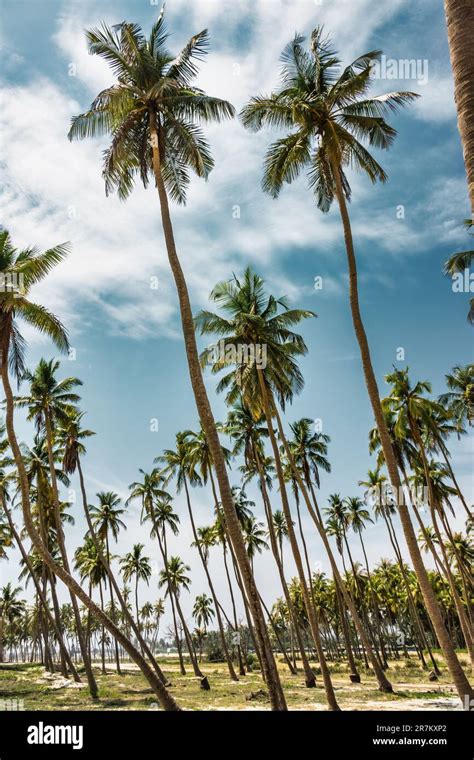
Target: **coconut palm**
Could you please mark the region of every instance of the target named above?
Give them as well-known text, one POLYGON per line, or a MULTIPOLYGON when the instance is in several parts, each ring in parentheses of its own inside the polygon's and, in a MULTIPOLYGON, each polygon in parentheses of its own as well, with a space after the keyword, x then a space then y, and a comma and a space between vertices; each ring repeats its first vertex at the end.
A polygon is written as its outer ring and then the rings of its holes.
POLYGON ((232 280, 218 283, 209 296, 222 310, 225 316, 202 310, 195 319, 196 327, 205 335, 213 334, 219 337, 219 344, 209 346, 200 354, 203 366, 210 365, 213 374, 232 367, 218 383, 217 391, 227 390, 226 402, 232 405, 239 399, 256 415, 264 414, 275 461, 283 510, 287 521, 291 548, 297 567, 308 616, 323 675, 328 703, 331 709, 338 709, 329 672, 327 668, 297 540, 294 530, 284 477, 282 463, 271 418, 276 417, 281 432, 276 402, 283 408, 305 384, 296 360, 307 352, 303 338, 290 328, 314 314, 310 311, 289 309, 286 298, 275 298, 266 294, 263 280, 248 267, 241 281, 234 275, 232 280))
POLYGON ((135 608, 137 624, 140 629, 138 594, 139 581, 144 581, 148 586, 152 573, 152 571, 149 558, 143 555, 144 544, 138 543, 133 545, 132 551, 127 553, 124 557, 120 559, 120 563, 122 571, 122 576, 125 583, 135 578, 135 608))
POLYGON ((25 610, 25 601, 20 599, 19 595, 22 590, 22 587, 13 587, 11 583, 7 583, 4 587, 0 589, 0 662, 3 662, 3 643, 5 623, 11 626, 22 615, 25 610))
POLYGON ((200 369, 190 301, 186 280, 177 254, 169 206, 169 197, 179 203, 185 203, 190 170, 206 179, 213 166, 212 156, 199 124, 226 119, 234 115, 234 109, 228 102, 208 95, 193 85, 200 61, 207 52, 209 40, 207 30, 203 30, 192 37, 178 56, 171 55, 167 46, 168 35, 162 10, 147 39, 138 24, 124 23, 109 29, 105 24, 86 33, 90 54, 101 56, 109 65, 116 80, 95 98, 88 111, 73 119, 69 135, 71 140, 110 134, 111 144, 105 155, 103 172, 107 193, 116 190, 122 200, 129 196, 137 177, 146 186, 151 176, 157 188, 167 253, 179 300, 182 326, 191 383, 200 420, 207 436, 213 459, 224 513, 252 613, 265 676, 273 710, 287 709, 263 616, 258 593, 245 550, 242 534, 233 511, 230 485, 215 422, 200 369))
POLYGON ((180 602, 180 598, 182 590, 189 591, 191 581, 187 573, 192 569, 176 556, 170 556, 165 567, 159 574, 159 587, 167 587, 166 593, 172 593, 174 597, 178 613, 186 640, 189 653, 195 674, 200 680, 200 688, 206 690, 210 689, 208 678, 204 676, 199 667, 195 653, 191 636, 180 602))
POLYGON ((458 425, 462 426, 466 421, 470 426, 474 424, 474 364, 469 364, 464 367, 460 366, 454 367, 451 372, 445 375, 446 384, 449 390, 438 398, 440 403, 446 407, 452 415, 458 425))
MULTIPOLYGON (((327 211, 335 197, 338 203, 343 226, 349 273, 350 306, 367 388, 392 486, 400 494, 401 485, 396 458, 381 406, 377 382, 372 364, 368 341, 360 310, 358 291, 357 267, 347 202, 350 196, 350 187, 343 169, 350 164, 366 173, 372 182, 387 180, 387 175, 359 140, 379 148, 389 148, 397 132, 383 119, 385 115, 412 101, 417 95, 409 92, 395 92, 371 98, 367 97, 373 65, 380 59, 381 51, 372 51, 361 56, 339 74, 339 62, 321 28, 313 31, 309 52, 303 48, 304 38, 297 34, 282 54, 282 84, 280 89, 269 97, 254 97, 242 111, 244 126, 257 130, 265 124, 294 130, 288 136, 279 140, 270 147, 265 164, 263 187, 274 195, 278 195, 283 183, 293 181, 303 168, 307 167, 310 188, 314 191, 319 209, 327 211)), ((412 562, 419 581, 428 611, 461 700, 472 690, 455 654, 423 562, 407 507, 402 502, 399 506, 399 515, 412 562)))
MULTIPOLYGON (((384 407, 396 414, 397 418, 394 430, 396 434, 404 435, 407 428, 410 432, 412 439, 418 450, 424 474, 424 484, 428 492, 428 502, 435 531, 437 531, 437 524, 435 512, 437 501, 429 471, 429 464, 426 451, 426 445, 423 439, 423 425, 429 427, 432 413, 437 407, 436 403, 427 398, 425 394, 431 392, 431 385, 425 381, 419 381, 412 386, 407 370, 397 370, 386 376, 386 380, 392 387, 391 393, 383 402, 384 407)), ((424 585, 419 579, 426 606, 432 620, 439 641, 442 647, 450 671, 459 693, 461 688, 467 689, 464 694, 474 692, 468 681, 456 655, 452 641, 444 625, 440 629, 438 618, 433 618, 432 609, 433 604, 437 606, 436 598, 432 599, 430 594, 425 593, 424 585)), ((463 632, 472 657, 473 653, 471 631, 463 624, 463 632)), ((460 606, 459 611, 462 624, 463 611, 460 606)), ((452 586, 453 595, 456 589, 452 586)), ((442 613, 437 609, 440 618, 442 613)))

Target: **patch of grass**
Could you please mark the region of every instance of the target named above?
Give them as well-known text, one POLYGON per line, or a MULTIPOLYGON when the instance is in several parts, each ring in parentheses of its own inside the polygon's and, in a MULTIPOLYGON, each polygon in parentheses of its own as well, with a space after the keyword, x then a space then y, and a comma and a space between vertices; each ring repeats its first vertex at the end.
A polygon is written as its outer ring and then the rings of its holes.
MULTIPOLYGON (((59 680, 48 678, 43 667, 36 664, 8 664, 0 666, 0 699, 22 699, 26 710, 159 710, 157 699, 141 674, 133 665, 124 665, 122 674, 118 675, 111 665, 105 675, 95 668, 101 698, 94 701, 89 698, 86 681, 80 689, 72 683, 58 687, 59 680)), ((426 701, 428 710, 430 701, 434 703, 441 698, 452 698, 456 696, 440 655, 436 657, 443 671, 438 682, 431 684, 428 679, 429 671, 423 671, 415 659, 392 661, 386 675, 392 682, 395 694, 381 693, 372 672, 361 668, 362 684, 353 684, 349 682, 347 665, 341 662, 330 666, 337 699, 342 709, 376 709, 377 705, 392 705, 391 709, 413 709, 408 703, 426 701)), ((186 676, 181 676, 174 658, 160 658, 160 664, 171 683, 170 691, 184 710, 267 710, 271 708, 266 697, 247 699, 250 694, 267 691, 258 671, 253 671, 235 682, 230 681, 225 663, 202 663, 202 670, 208 677, 212 689, 204 692, 188 667, 186 676)), ((317 686, 313 689, 306 689, 302 671, 292 677, 284 663, 277 662, 289 709, 298 710, 319 710, 327 708, 321 676, 317 676, 317 686)), ((467 656, 462 658, 467 667, 467 656)), ((316 673, 319 669, 312 663, 316 673)))

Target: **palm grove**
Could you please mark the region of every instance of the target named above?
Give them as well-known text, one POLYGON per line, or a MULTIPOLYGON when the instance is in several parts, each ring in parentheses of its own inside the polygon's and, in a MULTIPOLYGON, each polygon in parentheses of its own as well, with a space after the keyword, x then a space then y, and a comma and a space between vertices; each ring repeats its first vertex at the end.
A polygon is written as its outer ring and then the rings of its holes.
POLYGON ((397 133, 385 118, 417 97, 408 91, 370 97, 371 69, 382 53, 371 50, 344 69, 321 29, 314 30, 308 45, 298 34, 283 51, 279 86, 272 94, 253 96, 240 115, 244 127, 256 131, 266 126, 284 133, 269 148, 264 160, 263 190, 274 196, 304 172, 318 208, 326 213, 335 200, 340 214, 348 267, 350 310, 375 423, 368 440, 374 463, 349 495, 334 493, 325 504, 319 497, 320 481, 330 473, 330 437, 315 430, 311 420, 291 418, 291 402, 305 385, 298 361, 308 350, 297 326, 316 315, 290 306, 285 298, 268 293, 261 277, 250 269, 216 285, 209 296, 216 309, 194 315, 175 243, 168 199, 184 205, 190 170, 206 179, 214 164, 201 126, 235 117, 231 103, 208 95, 193 84, 209 42, 206 30, 194 35, 177 57, 169 52, 162 13, 147 38, 136 24, 126 23, 87 31, 88 51, 105 59, 111 70, 111 86, 98 94, 88 111, 72 119, 70 140, 110 135, 103 162, 105 188, 125 201, 137 180, 157 188, 167 254, 178 297, 185 348, 200 429, 177 431, 174 448, 157 453, 147 470, 140 470, 124 502, 114 492, 87 493, 83 468, 90 436, 80 405, 80 379, 65 376, 58 360, 41 360, 35 370, 26 370, 21 321, 49 337, 60 352, 68 351, 68 333, 57 316, 29 298, 31 289, 68 255, 68 247, 16 249, 6 230, 0 235, 0 260, 4 287, 0 295, 2 379, 5 397, 5 422, 1 432, 1 485, 0 558, 18 550, 22 565, 20 582, 34 589, 33 605, 21 599, 22 588, 7 584, 0 594, 0 659, 40 659, 47 669, 78 681, 86 679, 92 700, 98 698, 97 672, 135 662, 164 710, 181 709, 157 653, 164 643, 160 622, 167 608, 173 623, 165 638, 176 649, 180 671, 198 679, 203 690, 213 689, 206 662, 222 659, 233 682, 258 669, 273 710, 287 710, 279 663, 311 689, 321 681, 329 710, 340 709, 330 669, 344 662, 349 681, 360 682, 370 671, 382 692, 392 692, 388 661, 410 653, 437 679, 440 673, 438 651, 461 700, 474 694, 457 652, 463 648, 473 660, 471 510, 459 485, 449 451, 450 440, 463 435, 473 419, 474 366, 456 367, 446 375, 446 393, 434 399, 429 383, 410 378, 408 369, 395 369, 387 375, 390 393, 381 400, 359 304, 356 256, 348 207, 351 191, 346 168, 357 169, 374 182, 388 180, 369 148, 388 149, 397 133), (205 588, 193 589, 188 565, 170 552, 170 536, 178 536, 183 520, 189 521, 195 552, 206 580, 205 588), (117 557, 114 544, 126 528, 130 504, 139 505, 141 523, 153 542, 154 556, 146 556, 144 543, 134 544, 125 556, 117 557), (369 565, 363 531, 375 520, 385 527, 394 557, 369 565), (268 601, 255 581, 254 566, 262 552, 270 552, 282 596, 268 601), (215 421, 202 375, 206 368, 219 377, 217 392, 225 394, 228 418, 215 421), (314 572, 306 525, 320 538, 331 572, 314 572), (75 520, 72 511, 87 522, 83 542, 71 555, 66 528, 75 520), (25 409, 33 431, 30 446, 17 440, 14 409, 25 409), (196 523, 193 500, 197 489, 203 488, 210 505, 207 525, 196 523), (156 602, 140 603, 140 591, 152 580, 152 561, 160 564, 156 602), (209 562, 211 554, 220 564, 228 593, 221 600, 209 562), (214 340, 199 356, 195 332, 214 340), (65 493, 76 482, 79 495, 73 511, 65 493), (192 620, 183 611, 183 596, 193 594, 192 620), (461 509, 466 531, 454 530, 453 515, 461 509), (250 481, 257 486, 258 505, 245 494, 250 481), (59 604, 58 583, 67 589, 69 601, 59 604), (288 575, 288 557, 297 575, 288 575), (402 557, 407 547, 411 566, 402 557))

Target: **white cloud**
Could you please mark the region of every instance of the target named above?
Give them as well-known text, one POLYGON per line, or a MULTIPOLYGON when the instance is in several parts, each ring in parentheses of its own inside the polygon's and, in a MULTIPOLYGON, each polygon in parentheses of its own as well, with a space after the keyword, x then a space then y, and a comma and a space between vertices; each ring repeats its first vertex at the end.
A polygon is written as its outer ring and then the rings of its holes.
MULTIPOLYGON (((124 205, 115 197, 105 198, 100 170, 101 142, 91 141, 70 144, 66 138, 71 115, 86 108, 92 96, 112 80, 105 62, 88 55, 83 30, 99 22, 96 3, 90 2, 80 7, 65 5, 52 39, 63 57, 65 68, 73 62, 76 76, 58 80, 70 83, 69 88, 37 75, 27 85, 4 88, 1 122, 3 144, 10 146, 5 159, 5 184, 2 191, 3 219, 18 246, 34 243, 41 247, 72 240, 72 253, 41 287, 41 296, 75 330, 83 323, 84 307, 102 310, 111 330, 136 337, 175 333, 176 300, 164 250, 157 197, 152 187, 146 192, 139 186, 124 205), (149 288, 150 276, 159 277, 159 291, 149 288), (87 89, 87 95, 77 103, 81 85, 87 89)), ((267 133, 251 135, 236 120, 207 129, 217 166, 208 183, 193 179, 187 208, 172 210, 179 250, 195 309, 205 304, 211 285, 250 261, 274 285, 283 279, 282 263, 293 248, 304 247, 316 250, 318 257, 331 255, 335 246, 343 246, 337 209, 326 217, 316 210, 303 180, 284 190, 278 202, 263 195, 260 186, 261 168, 265 150, 272 137, 267 133), (232 218, 237 205, 240 209, 240 219, 232 218)), ((321 6, 309 0, 297 2, 218 3, 182 0, 169 7, 169 25, 181 28, 183 16, 189 20, 186 30, 209 25, 215 47, 202 69, 198 84, 242 106, 250 94, 270 89, 277 75, 279 53, 296 28, 306 32, 319 22, 326 23, 346 60, 364 48, 375 29, 402 8, 403 0, 378 3, 375 9, 369 0, 326 2, 321 6), (251 20, 251 45, 236 47, 235 39, 251 20), (356 38, 351 29, 360 30, 356 38)), ((358 240, 376 241, 378 249, 415 248, 421 230, 389 221, 383 212, 364 211, 361 203, 373 190, 363 178, 355 175, 351 181, 358 205, 353 224, 358 240)), ((112 5, 101 10, 100 17, 111 23, 118 21, 112 5)), ((186 41, 177 35, 169 42, 175 47, 186 41)))

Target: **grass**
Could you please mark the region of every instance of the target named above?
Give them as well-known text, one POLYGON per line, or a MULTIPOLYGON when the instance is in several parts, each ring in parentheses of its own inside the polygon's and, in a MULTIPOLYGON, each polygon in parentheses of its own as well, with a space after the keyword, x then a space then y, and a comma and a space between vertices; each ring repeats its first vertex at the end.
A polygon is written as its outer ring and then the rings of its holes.
MULTIPOLYGON (((60 676, 47 674, 42 666, 34 664, 2 664, 0 668, 0 710, 5 708, 5 701, 20 700, 25 710, 158 710, 157 699, 145 680, 133 665, 123 665, 123 674, 118 676, 111 664, 104 676, 96 666, 95 670, 101 697, 95 702, 89 698, 87 688, 65 683, 60 676)), ((391 662, 387 674, 394 688, 394 694, 381 694, 372 674, 361 669, 362 684, 350 684, 347 669, 339 664, 334 666, 332 674, 337 698, 342 709, 371 710, 378 709, 393 710, 454 709, 456 705, 456 693, 439 654, 437 658, 443 673, 437 682, 429 682, 428 671, 421 670, 414 658, 391 662)), ((160 665, 172 683, 170 690, 182 708, 188 710, 255 710, 270 709, 265 687, 258 672, 248 674, 237 682, 230 681, 224 664, 202 662, 202 670, 209 679, 211 691, 202 691, 190 668, 186 676, 180 676, 176 661, 171 658, 160 658, 160 665), (249 698, 251 694, 262 690, 266 693, 249 698)), ((283 662, 278 664, 289 708, 295 710, 325 710, 325 696, 321 677, 317 676, 317 688, 306 689, 301 671, 297 676, 291 676, 283 662)), ((469 659, 462 653, 460 658, 467 669, 469 659)))

